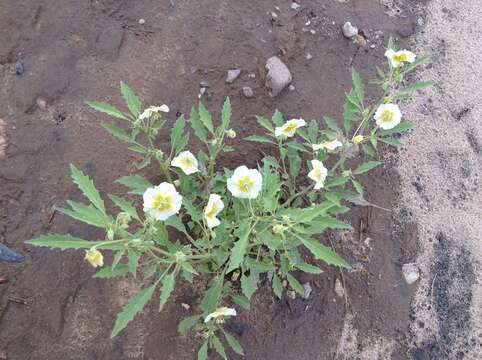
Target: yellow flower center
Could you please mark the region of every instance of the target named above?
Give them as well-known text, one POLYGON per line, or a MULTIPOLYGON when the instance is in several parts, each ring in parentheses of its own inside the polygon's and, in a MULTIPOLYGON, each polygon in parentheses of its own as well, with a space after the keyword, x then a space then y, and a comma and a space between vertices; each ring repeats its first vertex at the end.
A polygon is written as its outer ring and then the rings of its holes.
POLYGON ((188 168, 192 168, 194 165, 193 160, 187 157, 184 157, 180 159, 180 161, 183 167, 188 168))
POLYGON ((155 198, 153 202, 152 207, 161 212, 167 211, 167 210, 171 209, 172 205, 172 198, 170 195, 158 194, 155 198))
POLYGON ((408 57, 406 53, 403 53, 399 54, 394 54, 394 60, 398 62, 404 62, 408 61, 408 57))
POLYGON ((287 125, 285 129, 282 131, 286 134, 290 134, 296 130, 298 126, 297 124, 293 123, 288 125, 287 125))
POLYGON ((315 168, 314 170, 314 174, 313 174, 316 181, 319 182, 321 181, 322 176, 321 169, 319 168, 315 168))
POLYGON ((212 202, 208 208, 205 214, 206 218, 211 219, 212 219, 216 216, 217 212, 217 206, 215 202, 212 202))
POLYGON ((395 115, 393 111, 388 109, 387 109, 383 111, 381 115, 381 121, 385 123, 389 123, 392 122, 394 115, 395 115))
POLYGON ((247 193, 251 191, 254 186, 254 181, 248 176, 244 176, 238 180, 236 185, 237 185, 239 191, 242 192, 247 193))

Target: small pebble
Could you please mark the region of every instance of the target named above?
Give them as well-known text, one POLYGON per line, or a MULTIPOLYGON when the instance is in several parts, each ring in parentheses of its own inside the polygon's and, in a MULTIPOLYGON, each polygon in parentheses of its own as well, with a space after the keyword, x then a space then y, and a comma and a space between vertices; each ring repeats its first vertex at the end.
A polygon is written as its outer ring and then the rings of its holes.
POLYGON ((200 82, 200 87, 208 88, 210 87, 208 82, 203 80, 203 81, 200 82))
POLYGON ((185 310, 189 310, 190 309, 190 305, 185 303, 181 303, 181 305, 185 310))
POLYGON ((292 290, 288 290, 287 293, 287 297, 293 300, 296 298, 296 292, 292 290))
POLYGON ((309 19, 305 24, 305 26, 309 26, 311 23, 311 22, 309 19))
POLYGON ((254 73, 250 73, 249 75, 248 73, 248 78, 255 79, 256 78, 256 74, 254 73))
POLYGON ((298 4, 299 3, 293 2, 291 5, 291 9, 296 10, 297 10, 302 6, 298 4))
POLYGON ((367 41, 366 40, 363 36, 359 35, 356 35, 354 38, 354 43, 355 43, 360 46, 363 47, 367 45, 367 41))
POLYGON ((346 22, 343 26, 342 28, 343 34, 346 38, 352 38, 358 35, 358 28, 354 26, 349 22, 346 22))
POLYGON ((303 297, 304 299, 308 299, 312 292, 312 288, 309 282, 307 282, 302 285, 304 289, 304 293, 303 297))
POLYGON ((311 60, 313 57, 309 52, 308 54, 307 52, 306 57, 307 60, 311 60))
POLYGON ((39 108, 44 111, 47 109, 47 100, 45 98, 39 97, 36 99, 36 103, 39 108))
POLYGON ((142 18, 138 20, 138 22, 141 26, 142 25, 146 23, 146 20, 142 18))
POLYGON ((419 276, 420 276, 418 267, 413 263, 407 263, 409 264, 405 264, 402 266, 402 270, 405 280, 408 284, 412 284, 416 282, 419 278, 419 276))
POLYGON ((243 87, 242 92, 243 90, 243 94, 246 98, 250 98, 253 97, 254 94, 252 88, 250 87, 243 87))
POLYGON ((278 17, 278 16, 275 12, 271 12, 270 14, 272 19, 276 20, 278 17))
POLYGON ((370 47, 371 49, 375 49, 376 47, 376 45, 375 44, 371 44, 370 47))
POLYGON ((17 61, 15 65, 15 71, 17 75, 22 75, 24 73, 25 69, 23 64, 19 61, 17 61))
POLYGON ((288 88, 291 92, 292 91, 296 90, 295 86, 291 84, 290 84, 288 88))
POLYGON ((240 75, 241 71, 240 69, 230 69, 227 74, 226 81, 228 83, 232 83, 240 75))
POLYGON ((342 297, 344 296, 345 291, 343 286, 342 283, 339 278, 336 278, 335 284, 335 288, 334 289, 337 296, 341 298, 342 297))
POLYGON ((316 34, 316 31, 313 29, 311 29, 310 32, 312 34, 316 34))

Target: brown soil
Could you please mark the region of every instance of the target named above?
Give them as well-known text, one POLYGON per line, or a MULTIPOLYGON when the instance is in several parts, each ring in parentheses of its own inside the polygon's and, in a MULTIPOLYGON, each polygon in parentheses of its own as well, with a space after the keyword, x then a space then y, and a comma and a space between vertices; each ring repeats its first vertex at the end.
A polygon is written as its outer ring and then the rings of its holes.
MULTIPOLYGON (((119 81, 127 82, 147 104, 169 104, 173 111, 169 118, 172 123, 175 112, 186 113, 197 100, 201 80, 210 84, 206 105, 217 112, 225 96, 230 96, 234 110, 233 126, 241 138, 257 130, 254 114, 269 116, 278 107, 287 117, 320 118, 324 115, 339 117, 344 93, 350 86, 350 67, 355 66, 366 79, 373 75, 373 66, 383 64, 384 43, 401 28, 416 28, 416 16, 402 6, 402 13, 371 0, 335 1, 304 0, 300 11, 290 10, 291 1, 208 1, 198 2, 181 0, 171 9, 167 0, 105 0, 89 1, 67 0, 4 0, 0 5, 0 27, 3 34, 0 49, 0 117, 7 121, 10 143, 7 159, 0 162, 0 241, 29 255, 24 265, 0 264, 0 276, 9 278, 9 283, 0 284, 0 348, 10 360, 121 359, 192 359, 199 341, 192 332, 180 337, 175 330, 179 319, 189 314, 180 303, 197 304, 199 290, 181 286, 164 312, 159 315, 154 304, 113 341, 108 337, 117 312, 138 287, 134 280, 104 281, 90 278, 94 271, 84 262, 81 252, 56 252, 24 246, 23 241, 47 232, 68 232, 83 238, 96 238, 97 232, 53 213, 53 206, 62 205, 65 198, 81 198, 68 176, 68 163, 74 163, 93 177, 100 190, 121 194, 123 189, 112 181, 133 170, 138 159, 100 128, 100 123, 111 120, 86 108, 84 100, 104 100, 120 106, 119 81), (286 91, 274 99, 270 98, 262 80, 264 62, 272 55, 281 55, 293 74, 296 90, 286 91), (357 46, 343 37, 339 27, 349 20, 371 37, 375 48, 357 46), (232 85, 224 82, 229 68, 241 68, 243 73, 232 85), (248 100, 240 93, 243 86, 252 86, 255 96, 248 100), (22 76, 15 75, 14 64, 19 59, 26 67, 22 76), (38 97, 48 101, 45 109, 38 107, 38 97), (371 36, 376 29, 384 32, 378 40, 371 36), (268 11, 280 15, 273 23, 268 11), (140 18, 147 20, 143 26, 137 22, 140 18), (14 300, 25 299, 26 305, 14 300)), ((393 221, 391 213, 371 208, 359 208, 346 219, 354 225, 354 232, 330 235, 335 247, 350 260, 356 270, 344 274, 348 303, 334 294, 334 283, 340 271, 329 267, 322 276, 301 279, 310 281, 314 291, 309 299, 275 299, 266 285, 255 294, 251 312, 243 312, 229 324, 244 346, 247 359, 407 359, 411 288, 402 280, 401 263, 415 260, 417 226, 393 221)), ((365 178, 368 200, 390 209, 397 199, 399 182, 391 163, 365 178)), ((245 163, 253 166, 267 149, 243 142, 229 166, 245 163)), ((145 172, 154 182, 159 180, 154 169, 145 172)), ((159 140, 160 147, 167 145, 167 135, 159 140)))

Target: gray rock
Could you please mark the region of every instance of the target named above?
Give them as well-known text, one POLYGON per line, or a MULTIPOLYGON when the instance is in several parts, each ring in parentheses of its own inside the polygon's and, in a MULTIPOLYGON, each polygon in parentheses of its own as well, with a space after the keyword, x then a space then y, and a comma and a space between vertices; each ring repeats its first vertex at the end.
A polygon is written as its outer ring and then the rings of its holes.
POLYGON ((240 75, 241 71, 240 69, 230 69, 227 74, 226 81, 228 83, 232 83, 240 75))
POLYGON ((304 289, 304 293, 303 297, 304 299, 308 299, 312 292, 312 288, 309 282, 307 282, 302 285, 304 289))
POLYGON ((295 2, 294 1, 291 5, 291 9, 296 10, 298 10, 301 6, 301 5, 295 2))
POLYGON ((284 88, 290 84, 292 80, 292 76, 290 71, 286 65, 275 55, 267 60, 265 68, 268 72, 266 77, 266 81, 265 85, 270 91, 270 95, 273 97, 277 96, 284 88))
POLYGON ((251 87, 243 87, 242 92, 243 90, 243 94, 246 98, 250 98, 254 96, 254 95, 253 91, 251 87))
POLYGON ((24 65, 19 61, 17 61, 15 65, 15 71, 17 75, 22 75, 24 72, 24 65))
POLYGON ((343 35, 347 38, 352 38, 358 35, 358 29, 357 27, 352 25, 350 22, 346 22, 342 27, 343 35))
POLYGON ((405 280, 408 284, 412 284, 416 282, 419 278, 420 277, 419 268, 413 263, 407 263, 402 266, 402 270, 405 280))

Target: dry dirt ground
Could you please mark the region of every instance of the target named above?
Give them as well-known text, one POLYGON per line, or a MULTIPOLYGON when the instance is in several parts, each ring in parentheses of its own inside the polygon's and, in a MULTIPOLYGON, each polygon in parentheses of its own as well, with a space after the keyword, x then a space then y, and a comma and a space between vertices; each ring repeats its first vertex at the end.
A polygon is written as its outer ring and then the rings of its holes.
MULTIPOLYGON (((242 313, 229 324, 244 346, 247 359, 310 359, 439 359, 480 358, 482 335, 480 331, 480 215, 480 124, 480 69, 474 52, 481 51, 477 22, 481 5, 454 0, 426 2, 358 0, 303 0, 299 11, 290 10, 291 1, 260 0, 256 1, 180 0, 171 8, 168 0, 5 0, 0 3, 0 79, 0 117, 7 122, 10 141, 7 159, 0 162, 0 242, 26 254, 28 261, 19 265, 0 263, 0 276, 10 281, 0 284, 0 353, 10 360, 141 360, 194 359, 193 350, 200 342, 191 332, 180 337, 176 332, 177 320, 190 314, 180 303, 199 304, 198 289, 186 285, 177 290, 166 311, 159 315, 155 305, 149 308, 116 339, 108 339, 115 315, 139 285, 130 279, 108 282, 90 278, 94 271, 86 265, 80 252, 56 252, 24 246, 23 241, 47 232, 70 232, 76 236, 93 239, 99 234, 93 229, 76 224, 53 212, 66 198, 81 199, 67 172, 71 162, 92 176, 101 191, 121 194, 123 189, 112 182, 133 170, 138 159, 102 130, 99 124, 109 119, 85 108, 84 100, 104 100, 120 106, 119 81, 126 81, 147 104, 169 103, 174 113, 186 113, 197 100, 201 80, 211 85, 204 100, 209 109, 217 110, 226 96, 232 98, 235 129, 241 138, 257 130, 254 114, 269 116, 278 107, 287 117, 320 118, 324 115, 340 118, 343 93, 350 87, 350 66, 358 68, 365 79, 374 75, 373 66, 383 64, 384 45, 390 36, 410 36, 399 40, 402 44, 435 53, 436 62, 418 75, 438 80, 438 86, 410 104, 404 112, 420 126, 408 136, 405 153, 386 153, 386 166, 365 178, 368 199, 384 207, 396 209, 392 214, 372 208, 355 209, 347 220, 353 224, 354 232, 330 235, 337 249, 355 265, 355 271, 344 274, 348 303, 334 295, 334 283, 341 273, 328 267, 322 276, 301 279, 312 283, 313 293, 309 299, 275 299, 266 286, 256 293, 250 313, 242 313), (262 80, 264 63, 271 55, 280 55, 293 73, 295 90, 270 98, 262 80), (359 26, 370 41, 365 48, 344 39, 339 27, 347 20, 359 26), (401 264, 415 261, 421 268, 421 285, 408 286, 402 278, 401 264), (225 84, 226 70, 241 67, 242 75, 232 84, 225 84), (248 100, 240 93, 243 86, 252 86, 255 96, 248 100), (15 75, 14 64, 20 59, 26 68, 22 76, 15 75), (38 98, 47 100, 47 108, 39 108, 38 98), (266 12, 276 12, 276 20, 266 12)), ((246 163, 253 166, 268 149, 242 144, 230 166, 246 163)), ((144 174, 154 182, 160 179, 153 168, 144 174)), ((167 144, 168 136, 159 138, 160 148, 167 144)))

